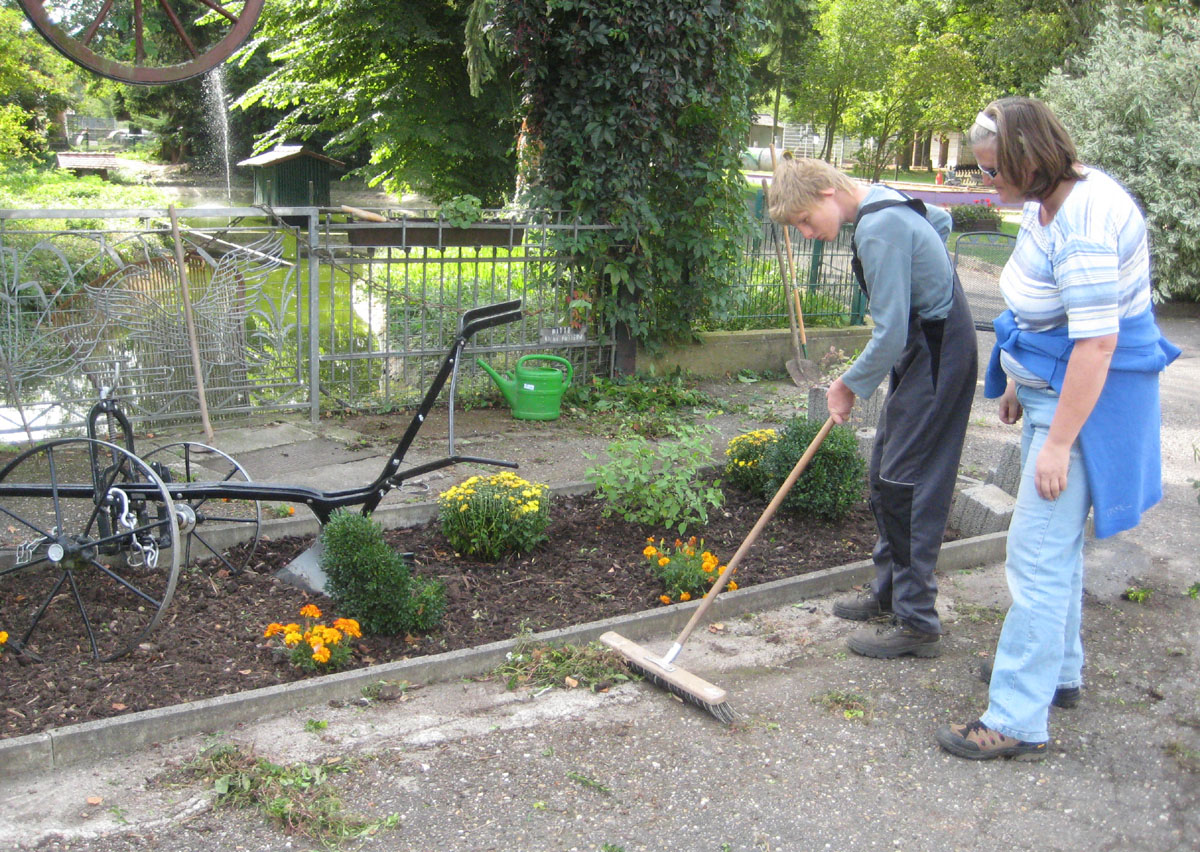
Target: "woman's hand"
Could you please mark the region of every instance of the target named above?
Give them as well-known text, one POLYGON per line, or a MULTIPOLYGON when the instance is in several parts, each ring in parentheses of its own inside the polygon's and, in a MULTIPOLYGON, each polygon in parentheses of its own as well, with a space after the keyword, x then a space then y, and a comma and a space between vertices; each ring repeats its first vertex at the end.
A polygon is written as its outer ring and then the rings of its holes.
POLYGON ((1070 444, 1065 447, 1046 441, 1038 455, 1035 468, 1035 483, 1039 496, 1046 500, 1055 500, 1066 489, 1068 478, 1068 471, 1070 459, 1070 444))
POLYGON ((1007 384, 1006 389, 999 402, 998 412, 1000 421, 1008 425, 1013 425, 1019 421, 1023 413, 1023 409, 1016 396, 1016 383, 1010 380, 1007 384))

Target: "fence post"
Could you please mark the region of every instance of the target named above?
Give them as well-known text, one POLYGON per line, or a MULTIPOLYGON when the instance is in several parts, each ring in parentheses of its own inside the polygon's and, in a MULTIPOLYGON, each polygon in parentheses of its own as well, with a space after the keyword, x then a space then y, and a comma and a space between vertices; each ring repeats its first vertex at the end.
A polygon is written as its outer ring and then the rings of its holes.
POLYGON ((308 329, 309 364, 310 422, 314 425, 319 423, 320 404, 319 381, 320 362, 319 357, 319 331, 320 309, 319 301, 320 281, 318 242, 318 209, 309 207, 308 216, 308 329))

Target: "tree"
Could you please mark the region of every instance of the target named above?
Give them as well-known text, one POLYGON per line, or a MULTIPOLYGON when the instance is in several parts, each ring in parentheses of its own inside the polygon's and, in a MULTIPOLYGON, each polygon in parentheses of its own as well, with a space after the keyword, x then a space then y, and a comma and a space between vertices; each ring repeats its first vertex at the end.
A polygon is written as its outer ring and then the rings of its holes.
POLYGON ((750 218, 745 207, 741 155, 750 126, 747 61, 756 22, 754 3, 743 0, 692 0, 655 4, 617 0, 501 0, 497 20, 509 36, 519 70, 526 124, 537 155, 531 190, 534 204, 570 210, 585 224, 609 224, 611 231, 584 231, 574 249, 590 258, 608 285, 592 295, 606 319, 622 323, 638 340, 652 344, 693 337, 691 322, 696 316, 720 311, 730 295, 750 218))
POLYGON ((809 121, 823 128, 824 147, 821 157, 832 160, 834 143, 846 113, 860 92, 876 92, 883 87, 897 48, 903 37, 897 3, 892 0, 818 0, 819 13, 816 25, 819 34, 816 46, 802 75, 802 82, 793 97, 793 117, 801 121, 809 121))
POLYGON ((814 22, 816 10, 813 0, 767 0, 764 11, 765 25, 761 42, 757 49, 751 73, 751 97, 756 102, 771 102, 772 114, 775 129, 781 125, 781 107, 784 89, 798 86, 797 72, 804 68, 815 37, 814 22))
POLYGON ((877 91, 860 93, 850 113, 849 126, 862 138, 872 142, 860 156, 869 170, 872 180, 878 180, 884 168, 897 157, 900 140, 919 132, 936 132, 966 127, 984 100, 981 77, 973 59, 967 53, 960 38, 953 34, 936 34, 923 29, 916 44, 902 43, 896 46, 884 84, 877 91))
POLYGON ((443 0, 412 0, 399 4, 389 0, 284 0, 266 5, 255 37, 241 53, 241 59, 264 50, 277 66, 237 101, 239 109, 261 105, 283 110, 283 117, 255 145, 261 151, 278 142, 327 137, 326 151, 336 156, 368 146, 371 161, 358 170, 368 181, 396 194, 413 189, 439 201, 470 192, 491 205, 503 203, 511 194, 515 176, 516 107, 513 90, 503 74, 483 82, 479 97, 471 96, 464 50, 467 11, 464 4, 443 0))
POLYGON ((73 103, 73 86, 81 77, 79 70, 28 26, 23 15, 14 9, 0 7, 0 156, 7 158, 30 158, 45 147, 45 135, 49 127, 58 123, 59 115, 73 103))
POLYGON ((1136 196, 1148 219, 1155 289, 1161 296, 1200 301, 1200 182, 1200 17, 1184 7, 1166 7, 1160 12, 1109 7, 1092 46, 1076 64, 1075 74, 1056 71, 1047 78, 1042 96, 1072 134, 1083 160, 1114 175, 1136 196))

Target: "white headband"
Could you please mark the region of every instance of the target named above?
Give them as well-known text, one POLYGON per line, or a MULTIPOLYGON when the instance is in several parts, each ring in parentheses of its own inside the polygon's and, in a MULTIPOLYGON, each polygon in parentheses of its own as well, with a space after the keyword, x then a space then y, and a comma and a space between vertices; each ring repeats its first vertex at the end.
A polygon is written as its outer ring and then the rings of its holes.
POLYGON ((980 126, 985 130, 998 135, 998 129, 996 123, 992 118, 981 111, 975 118, 974 124, 980 126))

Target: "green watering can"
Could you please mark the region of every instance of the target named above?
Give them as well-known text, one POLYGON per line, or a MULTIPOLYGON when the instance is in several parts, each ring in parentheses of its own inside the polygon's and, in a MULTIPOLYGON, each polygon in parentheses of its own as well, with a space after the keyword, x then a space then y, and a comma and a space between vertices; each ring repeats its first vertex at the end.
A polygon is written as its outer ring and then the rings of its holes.
POLYGON ((521 357, 516 364, 514 375, 500 375, 482 359, 477 359, 477 363, 493 379, 510 406, 514 418, 528 420, 556 420, 560 414, 560 404, 563 393, 570 385, 573 374, 572 364, 566 359, 558 356, 532 354, 521 357), (560 369, 523 366, 525 362, 534 360, 559 362, 566 367, 565 381, 560 369))

